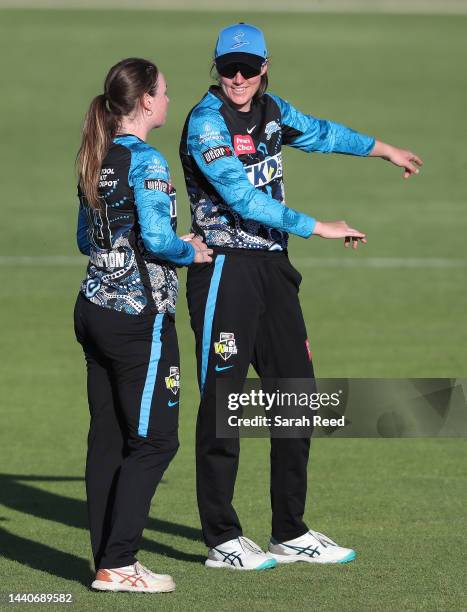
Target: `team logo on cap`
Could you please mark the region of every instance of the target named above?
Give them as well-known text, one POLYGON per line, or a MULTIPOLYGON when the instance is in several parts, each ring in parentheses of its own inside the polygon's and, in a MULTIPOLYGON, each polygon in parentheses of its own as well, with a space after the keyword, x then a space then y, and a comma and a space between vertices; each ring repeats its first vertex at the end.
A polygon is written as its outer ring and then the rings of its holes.
POLYGON ((169 376, 165 378, 165 382, 167 389, 171 391, 175 396, 178 392, 180 387, 180 377, 179 368, 175 366, 170 367, 169 376))
POLYGON ((243 40, 245 35, 245 34, 242 30, 238 30, 233 37, 236 42, 237 43, 233 44, 231 48, 234 49, 238 48, 245 45, 250 45, 249 41, 243 40))
POLYGON ((220 332, 220 337, 218 342, 214 342, 214 346, 215 354, 221 357, 225 362, 233 355, 237 354, 238 350, 236 344, 234 333, 228 332, 220 332))

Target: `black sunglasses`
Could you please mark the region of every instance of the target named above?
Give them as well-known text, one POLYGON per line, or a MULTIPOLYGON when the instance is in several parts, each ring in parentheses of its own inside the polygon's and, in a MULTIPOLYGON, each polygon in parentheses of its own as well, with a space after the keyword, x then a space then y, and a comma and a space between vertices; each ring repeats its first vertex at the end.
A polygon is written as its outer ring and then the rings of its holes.
POLYGON ((221 68, 217 67, 217 70, 220 75, 229 79, 234 78, 239 71, 243 77, 247 79, 260 75, 261 71, 261 67, 255 68, 249 65, 241 63, 232 63, 234 64, 229 64, 221 68))

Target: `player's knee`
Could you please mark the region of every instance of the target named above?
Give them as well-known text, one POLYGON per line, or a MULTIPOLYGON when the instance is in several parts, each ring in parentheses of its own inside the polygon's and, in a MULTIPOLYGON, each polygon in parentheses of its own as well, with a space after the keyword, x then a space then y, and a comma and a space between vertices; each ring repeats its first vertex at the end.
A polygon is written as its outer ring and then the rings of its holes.
POLYGON ((170 460, 171 458, 172 460, 178 451, 180 445, 179 442, 178 435, 174 435, 176 436, 166 440, 163 444, 164 450, 165 448, 165 453, 170 456, 170 460))
POLYGON ((179 447, 178 431, 174 431, 172 432, 152 432, 146 436, 133 436, 129 439, 128 444, 130 451, 138 449, 140 453, 144 448, 144 455, 164 455, 170 460, 175 456, 179 447))
POLYGON ((177 432, 168 434, 166 433, 152 435, 147 441, 151 446, 155 451, 153 452, 162 453, 173 458, 176 454, 178 450, 179 446, 179 441, 177 432))

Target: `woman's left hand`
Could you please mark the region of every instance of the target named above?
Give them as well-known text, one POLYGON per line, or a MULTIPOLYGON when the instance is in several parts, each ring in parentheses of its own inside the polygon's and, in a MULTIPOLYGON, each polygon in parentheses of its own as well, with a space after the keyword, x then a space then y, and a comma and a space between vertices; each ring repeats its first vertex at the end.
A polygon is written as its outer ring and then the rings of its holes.
POLYGON ((413 174, 419 174, 419 167, 423 166, 423 161, 419 157, 409 150, 400 149, 395 147, 392 147, 391 155, 389 156, 388 160, 395 165, 405 169, 403 177, 405 179, 409 178, 413 174))
POLYGON ((405 168, 403 178, 406 179, 415 174, 419 174, 419 169, 423 164, 423 160, 411 151, 403 149, 378 141, 376 141, 370 156, 380 157, 390 162, 399 167, 405 168))

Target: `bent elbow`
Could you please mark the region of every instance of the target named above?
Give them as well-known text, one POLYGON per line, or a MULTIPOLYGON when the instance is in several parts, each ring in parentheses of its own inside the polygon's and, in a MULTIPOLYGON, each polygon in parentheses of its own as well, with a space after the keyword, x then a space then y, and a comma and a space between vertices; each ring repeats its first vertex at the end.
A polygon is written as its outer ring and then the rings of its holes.
POLYGON ((147 250, 153 253, 163 259, 167 259, 167 257, 172 253, 173 249, 173 239, 169 236, 167 236, 161 233, 155 234, 151 233, 143 237, 143 242, 147 250))
POLYGON ((90 244, 86 239, 85 241, 81 240, 77 240, 77 245, 79 250, 81 254, 88 256, 90 255, 90 244))

